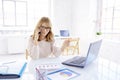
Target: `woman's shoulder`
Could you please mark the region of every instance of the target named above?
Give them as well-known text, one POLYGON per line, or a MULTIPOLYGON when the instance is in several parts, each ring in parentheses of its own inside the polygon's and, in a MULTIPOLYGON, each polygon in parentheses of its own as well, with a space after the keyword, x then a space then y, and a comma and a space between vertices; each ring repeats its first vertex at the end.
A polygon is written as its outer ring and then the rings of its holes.
POLYGON ((55 39, 54 39, 49 43, 53 44, 55 41, 55 39))

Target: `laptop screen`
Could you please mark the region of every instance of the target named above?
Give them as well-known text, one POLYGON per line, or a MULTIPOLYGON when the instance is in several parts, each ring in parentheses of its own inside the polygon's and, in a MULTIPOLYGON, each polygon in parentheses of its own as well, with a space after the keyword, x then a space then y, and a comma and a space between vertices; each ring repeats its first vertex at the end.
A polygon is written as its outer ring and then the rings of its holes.
POLYGON ((102 40, 101 40, 91 43, 89 48, 88 51, 86 59, 86 64, 89 64, 97 58, 100 48, 102 40))

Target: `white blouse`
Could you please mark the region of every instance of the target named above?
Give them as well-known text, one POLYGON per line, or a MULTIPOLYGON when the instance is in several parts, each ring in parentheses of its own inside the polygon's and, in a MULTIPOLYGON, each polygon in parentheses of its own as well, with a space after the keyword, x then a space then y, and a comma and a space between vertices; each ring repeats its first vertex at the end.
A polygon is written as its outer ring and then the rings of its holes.
POLYGON ((38 45, 35 45, 33 42, 32 36, 31 38, 30 36, 28 43, 28 52, 31 58, 33 59, 37 59, 50 56, 52 54, 57 57, 61 54, 61 49, 55 46, 54 47, 54 42, 48 42, 44 40, 38 42, 38 45))

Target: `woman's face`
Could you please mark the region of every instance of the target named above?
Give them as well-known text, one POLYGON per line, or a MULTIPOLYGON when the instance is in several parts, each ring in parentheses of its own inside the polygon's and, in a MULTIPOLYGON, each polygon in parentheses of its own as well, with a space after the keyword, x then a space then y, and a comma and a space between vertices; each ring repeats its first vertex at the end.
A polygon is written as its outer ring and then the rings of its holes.
POLYGON ((40 28, 41 35, 45 37, 49 32, 51 28, 44 23, 43 23, 40 28))

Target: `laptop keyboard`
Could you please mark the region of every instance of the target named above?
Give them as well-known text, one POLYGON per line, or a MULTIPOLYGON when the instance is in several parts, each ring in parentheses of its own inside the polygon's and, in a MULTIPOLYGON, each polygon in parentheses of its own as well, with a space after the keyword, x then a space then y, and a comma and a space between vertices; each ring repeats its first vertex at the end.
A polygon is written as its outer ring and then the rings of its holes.
POLYGON ((85 61, 85 57, 81 57, 73 61, 71 61, 71 63, 78 64, 79 64, 85 61))

